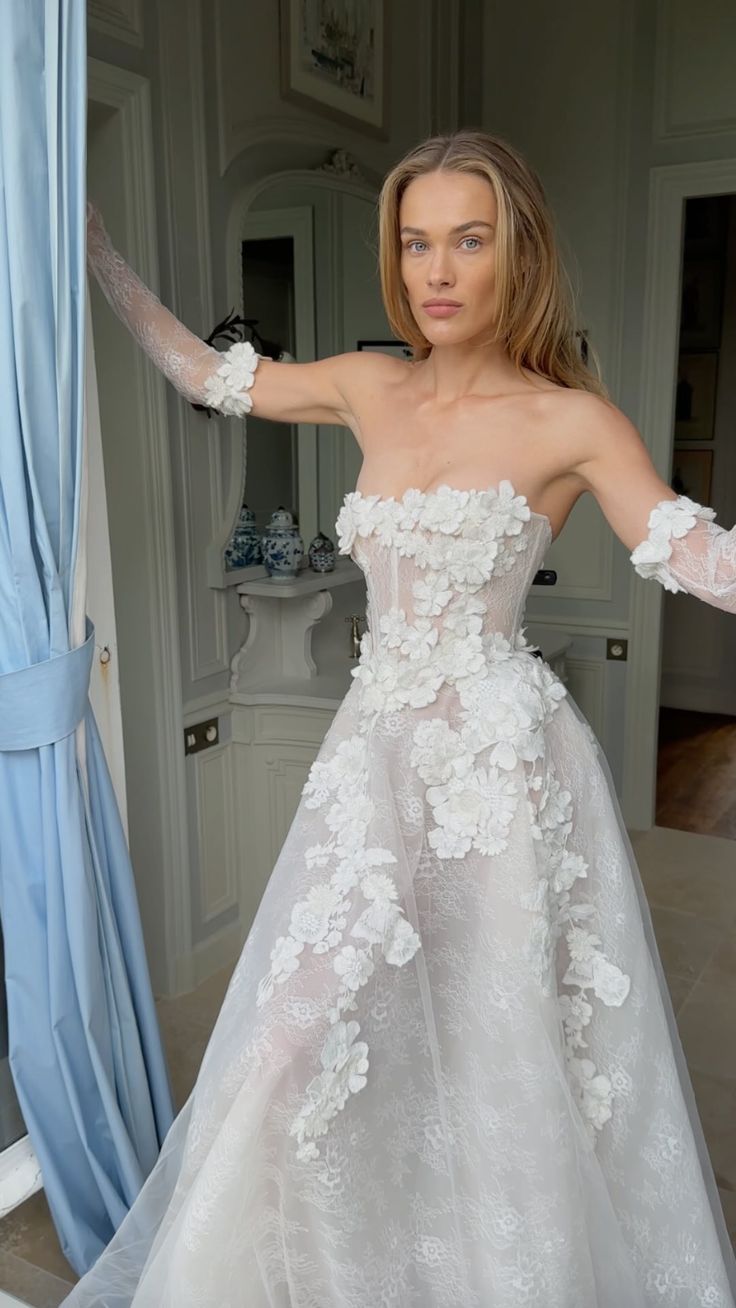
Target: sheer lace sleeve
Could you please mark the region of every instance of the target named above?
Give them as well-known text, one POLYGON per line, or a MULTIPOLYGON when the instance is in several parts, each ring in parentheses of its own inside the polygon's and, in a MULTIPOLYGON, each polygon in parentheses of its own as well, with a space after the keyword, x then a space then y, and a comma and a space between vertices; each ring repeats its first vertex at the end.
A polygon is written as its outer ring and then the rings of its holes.
POLYGON ((217 410, 224 415, 242 417, 252 409, 253 403, 249 391, 253 384, 259 357, 251 342, 237 342, 221 353, 189 331, 142 281, 114 247, 98 211, 89 204, 87 230, 87 261, 111 307, 132 333, 157 367, 186 399, 217 410))
POLYGON ((675 592, 683 590, 718 608, 736 613, 736 525, 729 531, 714 522, 715 510, 698 504, 686 496, 680 495, 675 499, 666 499, 658 502, 649 514, 647 537, 630 553, 630 560, 641 577, 657 579, 667 590, 675 592))

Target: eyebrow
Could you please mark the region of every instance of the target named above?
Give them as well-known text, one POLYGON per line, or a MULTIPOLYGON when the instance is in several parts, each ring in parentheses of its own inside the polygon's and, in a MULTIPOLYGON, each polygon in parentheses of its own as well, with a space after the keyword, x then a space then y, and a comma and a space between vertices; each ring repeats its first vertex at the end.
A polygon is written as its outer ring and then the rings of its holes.
MULTIPOLYGON (((492 224, 483 220, 472 220, 463 224, 457 226, 451 229, 450 234, 461 232, 473 227, 482 226, 487 227, 492 229, 492 224)), ((409 233, 422 236, 427 234, 425 230, 409 226, 403 226, 400 230, 400 234, 409 233)))

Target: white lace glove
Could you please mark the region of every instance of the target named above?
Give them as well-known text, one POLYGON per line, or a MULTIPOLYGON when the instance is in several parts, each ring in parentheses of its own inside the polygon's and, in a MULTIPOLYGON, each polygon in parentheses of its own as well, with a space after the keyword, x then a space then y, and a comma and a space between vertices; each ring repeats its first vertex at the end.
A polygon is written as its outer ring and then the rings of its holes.
POLYGON ((686 496, 680 495, 675 499, 659 501, 651 511, 648 520, 648 536, 630 553, 630 560, 641 577, 657 579, 667 590, 675 592, 683 590, 718 608, 736 613, 736 525, 729 531, 715 523, 715 510, 698 504, 686 496))
POLYGON ((87 261, 110 305, 160 370, 186 399, 217 410, 225 415, 241 417, 252 410, 253 402, 248 392, 253 385, 255 372, 260 357, 250 341, 234 343, 227 351, 220 353, 187 329, 140 279, 113 246, 99 210, 87 202, 87 261))

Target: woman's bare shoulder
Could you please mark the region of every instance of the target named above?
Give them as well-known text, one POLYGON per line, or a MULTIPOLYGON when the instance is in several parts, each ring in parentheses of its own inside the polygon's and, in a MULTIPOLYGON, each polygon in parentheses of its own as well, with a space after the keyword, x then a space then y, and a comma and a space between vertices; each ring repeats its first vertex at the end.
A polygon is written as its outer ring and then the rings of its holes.
POLYGON ((582 473, 586 465, 598 460, 602 455, 635 447, 643 452, 644 443, 636 426, 612 400, 595 392, 570 388, 567 395, 557 409, 559 424, 557 429, 566 446, 570 469, 582 473))
POLYGON ((380 378, 389 383, 393 381, 400 382, 411 376, 416 366, 412 360, 385 353, 380 350, 368 350, 349 351, 339 356, 343 377, 354 378, 358 382, 380 378))

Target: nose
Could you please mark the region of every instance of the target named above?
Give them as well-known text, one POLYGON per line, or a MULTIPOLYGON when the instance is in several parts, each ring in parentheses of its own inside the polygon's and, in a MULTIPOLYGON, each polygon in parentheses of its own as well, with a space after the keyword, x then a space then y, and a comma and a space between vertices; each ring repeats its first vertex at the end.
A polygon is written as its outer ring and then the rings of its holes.
POLYGON ((427 276, 427 284, 432 289, 451 285, 453 280, 449 257, 446 252, 438 248, 434 253, 427 276))

